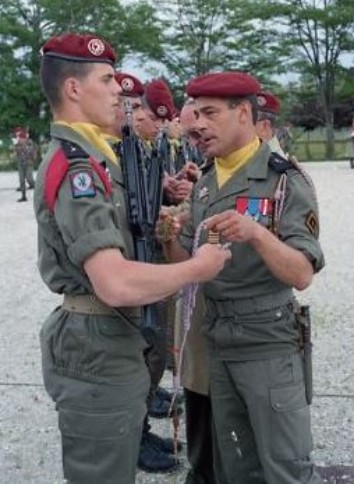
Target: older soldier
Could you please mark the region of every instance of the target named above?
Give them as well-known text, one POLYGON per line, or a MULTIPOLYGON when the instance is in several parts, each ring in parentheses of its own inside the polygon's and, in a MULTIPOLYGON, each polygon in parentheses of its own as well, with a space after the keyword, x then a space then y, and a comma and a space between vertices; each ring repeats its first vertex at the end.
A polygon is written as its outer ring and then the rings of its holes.
POLYGON ((41 75, 42 87, 52 110, 51 143, 38 171, 34 204, 38 227, 39 268, 43 280, 52 291, 64 295, 63 303, 47 319, 41 331, 42 362, 46 389, 56 403, 62 440, 64 476, 71 484, 134 484, 149 379, 143 353, 147 345, 140 330, 141 306, 152 303, 175 292, 186 283, 213 278, 223 266, 230 253, 211 246, 203 247, 192 262, 170 266, 134 262, 132 235, 128 226, 121 170, 110 147, 103 137, 99 127, 114 124, 120 89, 114 77, 115 53, 107 43, 93 35, 81 35, 72 33, 52 38, 42 48, 41 75), (109 169, 110 178, 102 167, 101 162, 109 169))
POLYGON ((318 240, 319 227, 315 202, 309 185, 304 177, 292 164, 274 157, 266 143, 262 144, 256 134, 258 82, 251 76, 240 72, 208 73, 189 82, 186 93, 196 99, 197 125, 204 143, 206 156, 215 158, 215 166, 197 183, 192 200, 190 224, 184 226, 180 241, 175 237, 180 228, 177 223, 171 228, 169 241, 164 244, 165 254, 173 261, 188 259, 197 227, 204 222, 199 244, 205 243, 208 239, 231 245, 232 260, 217 277, 203 286, 207 309, 204 328, 207 335, 211 377, 211 394, 215 433, 215 469, 218 482, 232 484, 274 484, 317 483, 321 481, 310 458, 312 447, 309 404, 311 395, 306 390, 303 356, 299 341, 297 310, 293 289, 304 290, 324 264, 323 255, 318 240))

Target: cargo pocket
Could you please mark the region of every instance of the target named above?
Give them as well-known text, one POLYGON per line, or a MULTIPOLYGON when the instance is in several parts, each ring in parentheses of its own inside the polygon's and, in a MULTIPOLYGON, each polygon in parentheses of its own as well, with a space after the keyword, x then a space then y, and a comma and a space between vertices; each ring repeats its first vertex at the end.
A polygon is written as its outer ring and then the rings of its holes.
MULTIPOLYGON (((59 426, 62 436, 63 460, 64 475, 69 481, 91 483, 105 482, 110 483, 113 475, 120 482, 117 469, 124 472, 126 476, 133 473, 136 463, 138 446, 140 441, 140 429, 138 425, 133 423, 134 419, 129 410, 109 413, 91 413, 85 410, 75 410, 64 408, 59 408, 59 426)), ((133 480, 123 480, 121 482, 133 482, 133 480)))
POLYGON ((271 417, 271 427, 272 437, 271 448, 272 456, 277 459, 286 460, 300 459, 308 456, 312 449, 311 423, 310 410, 306 400, 304 385, 302 381, 293 385, 284 387, 270 389, 271 417))

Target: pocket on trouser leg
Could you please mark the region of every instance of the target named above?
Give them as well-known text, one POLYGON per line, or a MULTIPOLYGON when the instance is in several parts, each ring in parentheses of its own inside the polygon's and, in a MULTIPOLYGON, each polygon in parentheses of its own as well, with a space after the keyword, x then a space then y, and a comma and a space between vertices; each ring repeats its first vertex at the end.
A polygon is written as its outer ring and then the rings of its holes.
POLYGON ((133 484, 135 480, 137 454, 141 437, 141 428, 138 423, 140 419, 129 410, 116 412, 91 413, 86 410, 76 410, 64 408, 59 408, 59 426, 62 436, 63 466, 65 479, 76 484, 96 484, 100 483, 111 484, 133 484))
POLYGON ((270 389, 270 401, 272 409, 271 414, 271 430, 272 434, 271 449, 271 453, 274 458, 278 460, 294 460, 306 458, 311 452, 313 447, 311 431, 311 424, 310 409, 306 400, 305 390, 303 382, 299 382, 290 386, 286 386, 270 389))

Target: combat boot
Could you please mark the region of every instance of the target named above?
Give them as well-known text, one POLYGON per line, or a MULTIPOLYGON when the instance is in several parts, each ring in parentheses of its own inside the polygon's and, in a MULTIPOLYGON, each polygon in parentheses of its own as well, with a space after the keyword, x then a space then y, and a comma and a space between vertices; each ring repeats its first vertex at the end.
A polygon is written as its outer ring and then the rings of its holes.
POLYGON ((157 473, 164 473, 171 472, 177 470, 180 466, 180 462, 173 456, 164 452, 158 447, 153 443, 153 439, 149 438, 147 434, 143 435, 140 445, 138 461, 138 468, 146 472, 157 473))
POLYGON ((170 413, 171 401, 162 397, 157 393, 156 393, 148 405, 148 412, 149 416, 160 419, 170 417, 172 418, 175 414, 180 415, 183 411, 181 407, 177 403, 175 407, 170 413))
POLYGON ((17 202, 23 202, 27 201, 27 199, 25 195, 24 195, 19 199, 18 198, 17 202))

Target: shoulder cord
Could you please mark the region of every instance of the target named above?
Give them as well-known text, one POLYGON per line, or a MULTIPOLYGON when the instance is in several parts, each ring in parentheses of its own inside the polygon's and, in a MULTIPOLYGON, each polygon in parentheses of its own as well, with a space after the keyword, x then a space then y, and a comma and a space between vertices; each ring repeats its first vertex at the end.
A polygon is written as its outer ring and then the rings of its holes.
POLYGON ((282 213, 284 209, 284 205, 286 192, 287 180, 287 174, 283 173, 280 177, 276 187, 274 197, 275 201, 274 214, 274 218, 273 231, 276 236, 277 234, 280 221, 282 213))
POLYGON ((312 179, 308 172, 301 166, 299 162, 295 156, 291 156, 290 155, 289 160, 296 168, 302 175, 312 190, 316 206, 317 214, 319 214, 319 207, 317 193, 316 188, 312 179))
MULTIPOLYGON (((180 389, 180 378, 185 346, 186 344, 187 336, 191 326, 191 321, 196 301, 196 297, 199 287, 199 283, 193 283, 184 287, 179 293, 177 299, 182 299, 182 310, 183 336, 181 346, 176 352, 178 355, 178 361, 176 373, 173 377, 173 386, 174 390, 169 412, 172 413, 174 409, 173 417, 174 435, 174 452, 177 457, 177 447, 179 424, 179 419, 177 411, 176 399, 180 389)), ((205 227, 204 220, 198 226, 195 233, 192 249, 192 257, 194 256, 199 246, 201 234, 205 227)), ((212 232, 209 243, 219 243, 219 238, 212 232)), ((223 248, 229 247, 232 243, 222 243, 223 248)))

